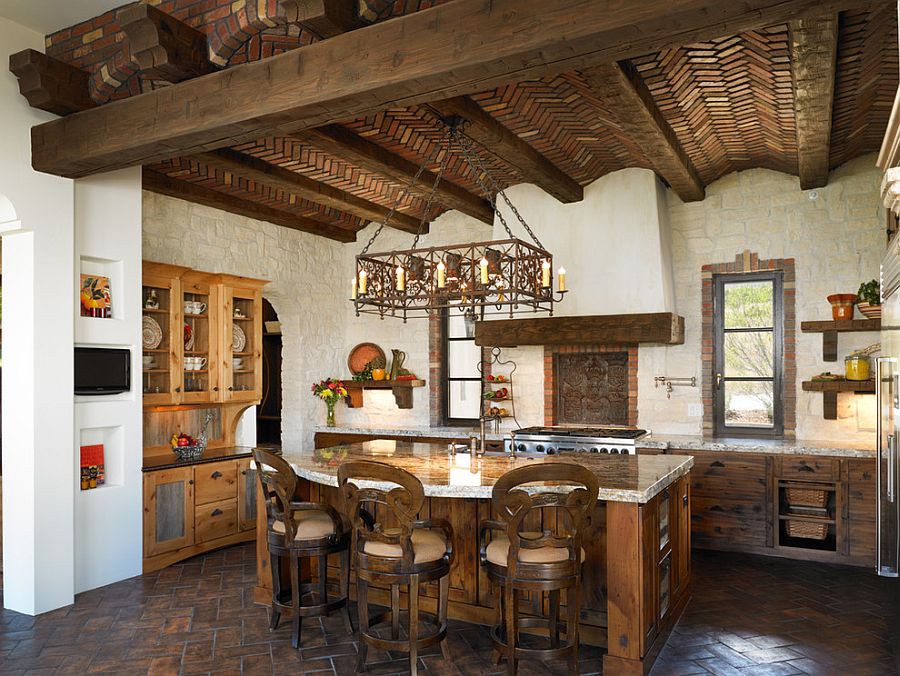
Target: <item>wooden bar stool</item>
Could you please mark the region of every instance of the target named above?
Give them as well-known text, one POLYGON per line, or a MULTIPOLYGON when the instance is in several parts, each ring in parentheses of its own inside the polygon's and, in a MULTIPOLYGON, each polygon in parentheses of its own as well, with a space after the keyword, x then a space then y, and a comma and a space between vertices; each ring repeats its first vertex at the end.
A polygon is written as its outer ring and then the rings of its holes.
POLYGON ((289 610, 292 615, 292 646, 299 649, 302 617, 322 617, 336 609, 345 608, 344 620, 348 633, 353 632, 348 602, 349 582, 349 557, 351 530, 348 520, 329 505, 295 500, 298 478, 289 464, 282 458, 260 449, 255 449, 253 454, 267 510, 267 542, 270 555, 273 589, 270 629, 278 628, 282 611, 289 610), (327 586, 327 556, 333 553, 341 553, 341 571, 338 597, 329 600, 327 586), (300 583, 301 559, 316 557, 318 562, 318 582, 300 583), (284 558, 289 560, 290 576, 290 589, 283 589, 281 574, 281 562, 284 558), (303 596, 312 596, 312 604, 302 605, 303 596))
POLYGON ((502 520, 484 520, 480 528, 480 558, 489 578, 501 591, 500 598, 495 600, 496 618, 491 634, 496 662, 505 655, 508 675, 517 673, 517 658, 528 658, 547 661, 568 657, 570 674, 578 674, 578 627, 581 571, 584 558, 582 539, 588 519, 597 502, 599 483, 594 473, 579 465, 560 462, 536 464, 515 469, 503 475, 494 486, 492 493, 492 509, 502 520), (518 618, 518 597, 522 591, 540 593, 549 592, 549 617, 518 618), (544 648, 525 648, 518 644, 519 627, 546 627, 550 644, 544 648), (568 493, 540 489, 543 482, 577 486, 568 493), (525 528, 526 520, 534 511, 542 521, 541 532, 525 528), (560 621, 560 593, 566 591, 567 620, 560 621), (566 636, 565 643, 560 643, 561 622, 566 636), (495 532, 489 543, 485 535, 495 532), (532 483, 527 492, 522 487, 532 483))
POLYGON ((424 503, 424 490, 421 482, 407 471, 377 462, 359 461, 343 463, 338 470, 339 491, 353 526, 356 543, 354 558, 357 574, 357 596, 360 631, 357 672, 366 670, 367 648, 408 652, 411 675, 416 675, 419 650, 440 642, 444 659, 450 659, 446 641, 450 566, 453 559, 453 531, 449 523, 442 519, 420 520, 416 518, 424 503), (439 579, 438 616, 431 618, 434 631, 419 635, 419 584, 439 579), (391 586, 391 611, 369 617, 368 589, 370 584, 391 586), (400 639, 400 586, 408 586, 408 640, 400 639), (388 622, 391 627, 391 639, 383 639, 373 632, 374 626, 388 622))

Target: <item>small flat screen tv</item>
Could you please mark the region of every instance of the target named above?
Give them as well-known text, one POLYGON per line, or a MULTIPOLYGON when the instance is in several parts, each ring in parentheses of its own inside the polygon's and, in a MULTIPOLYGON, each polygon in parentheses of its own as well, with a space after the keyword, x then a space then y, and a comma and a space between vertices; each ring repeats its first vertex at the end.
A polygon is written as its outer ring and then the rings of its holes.
POLYGON ((89 347, 75 347, 74 352, 74 388, 75 394, 84 395, 101 395, 122 393, 130 390, 130 371, 131 353, 130 349, 89 347))

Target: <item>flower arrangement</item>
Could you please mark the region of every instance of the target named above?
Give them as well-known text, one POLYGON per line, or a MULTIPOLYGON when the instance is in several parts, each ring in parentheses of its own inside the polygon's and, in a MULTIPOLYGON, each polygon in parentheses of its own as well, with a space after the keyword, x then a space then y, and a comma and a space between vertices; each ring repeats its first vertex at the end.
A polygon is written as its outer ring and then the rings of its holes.
POLYGON ((327 416, 326 425, 329 427, 335 427, 334 409, 336 402, 348 395, 348 392, 342 380, 334 379, 330 377, 312 385, 312 394, 325 402, 327 409, 327 416))

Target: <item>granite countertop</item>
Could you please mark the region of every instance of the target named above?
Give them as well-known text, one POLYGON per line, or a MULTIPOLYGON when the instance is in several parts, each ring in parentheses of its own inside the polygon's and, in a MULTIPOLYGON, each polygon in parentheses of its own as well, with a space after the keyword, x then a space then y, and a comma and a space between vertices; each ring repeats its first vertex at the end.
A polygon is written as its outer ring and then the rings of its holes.
MULTIPOLYGON (((473 434, 477 436, 481 433, 478 427, 471 428, 459 427, 423 427, 407 428, 343 427, 339 426, 335 427, 318 426, 314 429, 316 433, 326 433, 385 436, 398 437, 420 437, 458 439, 466 439, 473 434)), ((503 440, 509 431, 501 431, 500 433, 486 432, 485 439, 492 441, 503 440)))
POLYGON ((234 447, 207 448, 199 458, 180 461, 174 453, 170 453, 162 455, 144 457, 142 471, 144 472, 181 467, 237 458, 250 457, 255 447, 242 446, 234 447))
POLYGON ((857 444, 823 440, 796 440, 733 438, 705 438, 701 436, 685 435, 653 435, 637 441, 637 448, 660 449, 671 451, 719 451, 798 455, 826 456, 852 458, 874 458, 876 453, 874 445, 857 444))
POLYGON ((693 458, 687 456, 663 455, 600 456, 587 454, 555 456, 524 456, 488 455, 474 459, 466 452, 451 457, 443 444, 385 440, 376 440, 308 452, 285 452, 283 456, 301 477, 320 484, 337 486, 337 469, 344 462, 358 460, 373 460, 397 466, 414 474, 422 481, 427 497, 490 498, 493 485, 506 472, 521 466, 574 461, 592 470, 600 480, 599 499, 607 501, 645 503, 689 471, 693 465, 693 458))

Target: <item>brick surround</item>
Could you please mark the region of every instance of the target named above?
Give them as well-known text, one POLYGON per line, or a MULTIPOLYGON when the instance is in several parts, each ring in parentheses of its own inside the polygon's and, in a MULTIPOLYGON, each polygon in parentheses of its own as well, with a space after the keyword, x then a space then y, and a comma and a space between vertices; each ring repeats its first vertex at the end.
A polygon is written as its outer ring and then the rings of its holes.
MULTIPOLYGON (((544 424, 549 425, 555 425, 561 423, 557 400, 557 392, 559 377, 557 355, 566 354, 600 354, 623 353, 627 354, 627 393, 628 401, 627 424, 636 426, 638 417, 638 347, 633 345, 580 345, 576 346, 545 346, 544 351, 544 424)), ((597 424, 608 423, 612 421, 597 420, 597 424)))
POLYGON ((733 262, 703 265, 701 270, 702 288, 701 294, 702 310, 702 387, 703 409, 703 432, 705 436, 712 436, 715 430, 714 419, 714 330, 713 326, 714 308, 714 275, 744 273, 781 271, 783 275, 783 309, 784 317, 783 362, 784 438, 795 438, 796 422, 796 322, 795 308, 796 282, 794 258, 760 259, 756 253, 745 250, 737 254, 733 262))

